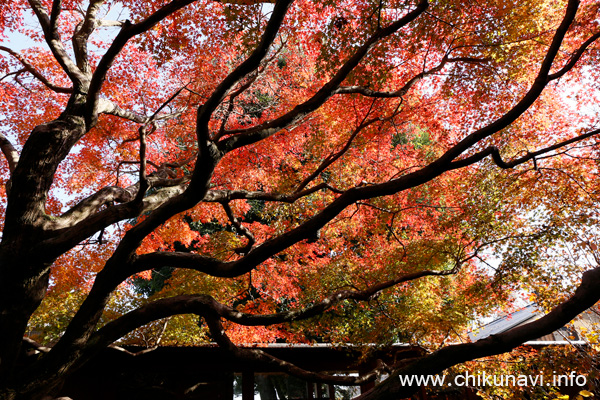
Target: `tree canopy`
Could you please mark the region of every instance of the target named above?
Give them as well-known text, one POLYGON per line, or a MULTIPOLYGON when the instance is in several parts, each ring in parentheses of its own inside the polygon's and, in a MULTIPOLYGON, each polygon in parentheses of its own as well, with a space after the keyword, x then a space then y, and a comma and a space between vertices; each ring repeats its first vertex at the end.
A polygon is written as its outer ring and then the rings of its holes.
POLYGON ((435 374, 470 360, 500 354, 561 327, 600 300, 597 237, 598 203, 599 3, 591 0, 546 1, 376 0, 222 0, 141 1, 137 0, 17 0, 0 3, 0 164, 0 221, 0 397, 7 399, 40 399, 102 349, 116 344, 187 345, 214 341, 237 357, 268 362, 286 372, 309 379, 338 384, 355 384, 375 377, 379 371, 361 378, 324 375, 305 370, 239 344, 276 342, 377 344, 414 343, 431 350, 420 358, 386 368, 389 376, 360 399, 395 399, 413 394, 417 388, 400 385, 399 375, 435 374), (510 308, 521 294, 549 311, 542 319, 489 338, 460 344, 472 322, 498 308, 510 308), (23 362, 23 340, 36 344, 42 353, 23 362))

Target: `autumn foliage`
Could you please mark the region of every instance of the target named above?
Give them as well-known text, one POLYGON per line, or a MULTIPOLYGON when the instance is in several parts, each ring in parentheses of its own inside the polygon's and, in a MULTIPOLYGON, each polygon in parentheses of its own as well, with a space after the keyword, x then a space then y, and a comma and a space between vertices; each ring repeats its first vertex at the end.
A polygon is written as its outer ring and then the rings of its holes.
MULTIPOLYGON (((19 0, 0 3, 0 146, 5 157, 0 165, 0 216, 3 228, 0 257, 0 398, 33 400, 51 392, 69 374, 107 346, 130 344, 187 346, 214 341, 238 357, 265 361, 265 355, 239 345, 252 343, 417 344, 433 352, 420 359, 389 367, 390 377, 360 399, 388 399, 408 396, 417 389, 398 385, 398 374, 434 374, 467 361, 503 353, 560 327, 600 299, 597 238, 598 200, 599 3, 592 1, 463 1, 304 0, 258 1, 19 0), (544 307, 550 314, 534 323, 476 343, 463 343, 466 331, 482 316, 521 304, 523 297, 544 307), (23 363, 25 341, 38 347, 41 355, 23 363)), ((357 378, 321 375, 322 382, 357 384, 357 378)), ((306 377, 309 373, 270 358, 283 371, 306 377)))

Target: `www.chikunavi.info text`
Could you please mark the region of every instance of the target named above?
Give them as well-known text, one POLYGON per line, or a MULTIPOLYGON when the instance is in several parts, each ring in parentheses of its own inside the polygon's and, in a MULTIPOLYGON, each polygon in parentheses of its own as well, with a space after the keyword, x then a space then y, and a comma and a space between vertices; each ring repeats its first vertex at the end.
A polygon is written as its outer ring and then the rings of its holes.
POLYGON ((443 375, 399 375, 400 383, 404 386, 446 386, 469 387, 500 386, 518 386, 522 387, 535 386, 577 386, 582 387, 587 384, 587 380, 586 376, 577 374, 574 370, 566 374, 554 374, 550 378, 546 378, 542 375, 501 375, 489 374, 484 371, 475 375, 468 372, 450 377, 443 375))

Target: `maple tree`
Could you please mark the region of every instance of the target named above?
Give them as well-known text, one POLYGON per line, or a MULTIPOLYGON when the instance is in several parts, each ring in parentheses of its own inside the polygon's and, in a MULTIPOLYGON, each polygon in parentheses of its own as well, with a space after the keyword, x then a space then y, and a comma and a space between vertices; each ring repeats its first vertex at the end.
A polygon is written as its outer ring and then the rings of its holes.
POLYGON ((0 397, 7 399, 36 399, 50 393, 71 373, 104 348, 116 342, 135 343, 158 330, 163 344, 190 344, 213 340, 236 356, 266 362, 305 379, 351 385, 374 378, 379 371, 357 378, 308 372, 239 343, 271 342, 419 343, 436 351, 387 369, 389 376, 360 399, 394 399, 412 394, 417 388, 401 386, 398 375, 436 374, 465 361, 508 352, 524 342, 554 331, 600 300, 595 234, 597 215, 598 154, 597 133, 599 4, 593 1, 517 2, 498 0, 483 4, 457 1, 255 1, 19 0, 0 4, 0 147, 3 153, 1 199, 3 232, 0 247, 0 397), (511 301, 511 292, 527 291, 550 312, 536 322, 472 343, 455 344, 473 319, 511 301), (23 363, 25 345, 36 347, 42 354, 23 363), (27 38, 17 47, 17 34, 27 38))

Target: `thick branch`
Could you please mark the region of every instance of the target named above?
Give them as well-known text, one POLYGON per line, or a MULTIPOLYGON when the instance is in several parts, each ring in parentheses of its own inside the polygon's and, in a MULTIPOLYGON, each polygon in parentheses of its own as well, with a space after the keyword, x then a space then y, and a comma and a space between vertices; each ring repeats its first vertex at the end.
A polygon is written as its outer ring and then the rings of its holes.
POLYGON ((321 183, 308 189, 298 191, 297 190, 290 194, 270 193, 259 191, 233 190, 210 190, 202 200, 206 202, 221 202, 239 199, 271 201, 278 202, 292 203, 301 198, 321 190, 329 190, 335 193, 342 194, 340 190, 336 189, 325 183, 321 183))
MULTIPOLYGON (((172 113, 160 114, 161 111, 172 101, 178 96, 185 87, 182 87, 167 99, 150 117, 127 110, 120 107, 112 101, 102 98, 98 100, 96 113, 101 114, 107 114, 112 115, 138 123, 143 124, 148 124, 157 121, 166 120, 180 116, 183 111, 177 111, 172 113)), ((124 140, 124 142, 134 141, 139 139, 139 134, 137 138, 124 140)))
POLYGON ((91 71, 88 58, 88 50, 87 45, 90 36, 99 24, 95 17, 105 0, 91 0, 84 19, 78 26, 72 38, 73 45, 77 66, 83 73, 87 75, 91 74, 91 71))
MULTIPOLYGON (((60 219, 64 220, 65 227, 72 226, 81 221, 82 221, 98 211, 102 206, 116 202, 119 203, 130 201, 134 198, 134 187, 130 188, 113 187, 115 186, 103 188, 91 196, 83 200, 61 216, 60 219)), ((60 229, 63 227, 58 225, 53 226, 54 229, 60 229)))
POLYGON ((458 267, 448 270, 437 271, 429 270, 421 271, 402 275, 398 278, 377 284, 363 290, 346 290, 338 291, 328 296, 323 300, 303 309, 295 311, 289 311, 265 315, 260 315, 246 314, 212 300, 212 308, 220 317, 241 325, 250 326, 265 326, 295 321, 305 320, 322 314, 336 305, 346 300, 367 301, 369 300, 384 290, 403 283, 419 279, 428 276, 445 276, 454 274, 458 271, 458 267))
POLYGON ((268 64, 278 57, 281 52, 284 48, 284 44, 281 44, 276 52, 273 53, 269 59, 264 59, 262 63, 262 67, 259 67, 255 73, 247 79, 247 81, 240 85, 236 90, 229 94, 228 104, 223 116, 221 117, 222 121, 218 132, 213 137, 213 141, 218 141, 226 132, 225 128, 229 118, 234 109, 235 103, 235 99, 252 86, 252 85, 258 78, 265 69, 268 64))
POLYGON ((12 144, 4 134, 0 130, 0 148, 6 159, 8 163, 10 173, 12 174, 17 164, 19 159, 19 155, 17 151, 12 144))
POLYGON ((59 255, 75 246, 97 232, 120 221, 137 217, 145 213, 155 210, 173 198, 182 194, 187 186, 187 181, 183 179, 173 179, 155 178, 149 177, 150 187, 161 187, 157 192, 144 198, 141 205, 135 205, 132 201, 138 191, 139 183, 127 188, 111 187, 103 188, 98 192, 79 203, 60 217, 46 222, 47 229, 55 231, 55 236, 42 242, 36 247, 35 251, 42 251, 48 254, 59 255), (99 211, 103 206, 111 204, 113 202, 125 202, 118 205, 110 206, 103 210, 99 211))
POLYGON ((573 68, 578 61, 589 46, 598 39, 600 38, 600 32, 597 32, 587 40, 574 52, 565 66, 555 73, 549 75, 548 78, 550 80, 555 80, 561 77, 573 68))
POLYGON ((256 352, 238 348, 229 341, 221 327, 215 332, 213 328, 220 325, 221 318, 246 326, 264 326, 308 319, 321 314, 336 305, 345 300, 351 299, 359 301, 367 301, 381 291, 399 284, 428 276, 442 276, 455 273, 457 268, 444 271, 423 271, 415 273, 406 274, 396 279, 381 283, 364 290, 347 290, 336 292, 320 302, 302 310, 284 312, 267 315, 255 315, 243 313, 218 302, 209 295, 182 295, 158 300, 138 308, 107 324, 91 337, 89 344, 88 351, 106 346, 128 333, 150 322, 178 314, 194 314, 204 317, 211 326, 211 331, 218 344, 233 352, 236 356, 245 358, 249 357, 257 361, 264 361, 292 374, 318 381, 324 381, 342 384, 359 384, 374 377, 363 377, 358 381, 349 377, 339 380, 331 381, 339 378, 302 370, 286 362, 260 352, 256 352))
POLYGON ((113 102, 109 100, 105 99, 98 99, 97 111, 98 114, 107 114, 116 116, 125 119, 138 123, 148 123, 149 118, 143 115, 127 110, 123 109, 113 102))
POLYGON ((139 181, 139 186, 138 191, 134 200, 134 203, 141 204, 146 193, 150 186, 146 171, 147 166, 146 151, 146 135, 152 133, 152 131, 156 129, 156 127, 153 123, 148 131, 148 125, 141 126, 138 130, 139 134, 140 148, 140 158, 139 181))
POLYGON ((274 41, 292 0, 279 0, 276 3, 271 16, 259 43, 247 59, 246 59, 231 72, 218 86, 207 100, 200 108, 198 112, 196 124, 196 132, 198 141, 201 142, 209 137, 208 126, 213 113, 221 103, 230 89, 245 77, 254 72, 259 68, 261 62, 267 54, 269 49, 274 41))

